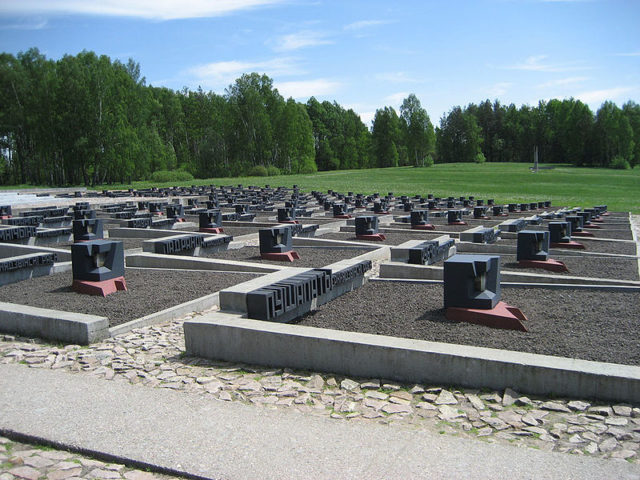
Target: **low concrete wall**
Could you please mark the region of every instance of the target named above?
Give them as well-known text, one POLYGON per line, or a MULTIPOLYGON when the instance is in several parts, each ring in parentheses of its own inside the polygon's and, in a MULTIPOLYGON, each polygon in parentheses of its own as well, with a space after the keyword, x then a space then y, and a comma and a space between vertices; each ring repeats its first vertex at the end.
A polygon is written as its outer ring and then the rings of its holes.
MULTIPOLYGON (((605 285, 630 286, 640 286, 640 281, 631 281, 583 277, 564 275, 541 274, 509 271, 501 270, 500 275, 502 282, 509 282, 559 284, 605 285)), ((397 262, 389 262, 380 265, 380 278, 387 278, 411 279, 434 280, 443 280, 443 267, 439 266, 416 265, 397 262)))
POLYGON ((8 303, 0 302, 0 331, 30 337, 37 337, 72 344, 86 345, 93 342, 99 341, 109 336, 108 319, 105 317, 52 310, 8 303))
POLYGON ((174 255, 166 255, 142 252, 144 253, 134 253, 126 256, 126 267, 132 267, 174 269, 230 271, 256 273, 269 273, 279 271, 287 267, 275 265, 226 260, 174 255))
POLYGON ((240 315, 217 312, 184 323, 187 355, 219 360, 333 373, 362 378, 383 378, 409 383, 444 384, 477 388, 503 389, 507 387, 531 394, 547 395, 551 394, 579 398, 599 398, 608 400, 635 403, 640 402, 640 367, 636 367, 484 348, 448 344, 331 330, 246 319, 240 315))
POLYGON ((57 248, 52 248, 40 246, 34 246, 21 244, 7 243, 0 243, 0 258, 9 257, 33 253, 56 253, 59 262, 71 261, 71 251, 57 248))

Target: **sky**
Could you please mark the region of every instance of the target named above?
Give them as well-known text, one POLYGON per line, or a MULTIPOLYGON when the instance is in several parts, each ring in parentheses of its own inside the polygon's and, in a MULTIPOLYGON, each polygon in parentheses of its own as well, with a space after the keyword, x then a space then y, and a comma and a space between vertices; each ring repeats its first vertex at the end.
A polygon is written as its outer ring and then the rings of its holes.
POLYGON ((575 98, 587 103, 595 113, 605 99, 621 105, 630 99, 640 104, 640 0, 396 0, 44 0, 0 0, 0 50, 14 54, 35 47, 52 60, 86 50, 126 62, 130 57, 139 63, 147 84, 179 90, 183 88, 211 90, 220 94, 243 73, 257 72, 269 75, 282 95, 305 103, 310 96, 336 102, 357 112, 368 126, 378 108, 391 105, 396 111, 409 93, 415 93, 435 125, 453 106, 498 99, 502 104, 537 105, 539 100, 575 98))

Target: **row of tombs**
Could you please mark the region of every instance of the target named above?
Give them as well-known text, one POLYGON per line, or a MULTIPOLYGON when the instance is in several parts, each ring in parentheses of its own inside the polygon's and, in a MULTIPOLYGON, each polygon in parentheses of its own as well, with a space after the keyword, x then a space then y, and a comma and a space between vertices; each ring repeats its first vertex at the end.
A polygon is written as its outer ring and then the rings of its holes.
MULTIPOLYGON (((235 312, 252 319, 276 322, 291 322, 370 280, 432 282, 442 284, 446 319, 527 332, 526 306, 510 305, 501 300, 501 286, 515 285, 562 286, 573 288, 605 285, 611 288, 639 287, 637 247, 627 213, 608 212, 605 204, 586 208, 553 207, 549 201, 497 205, 493 200, 459 197, 367 195, 334 191, 303 193, 297 188, 245 187, 238 185, 144 190, 73 195, 74 204, 44 207, 16 208, 1 205, 0 246, 0 298, 4 303, 31 305, 39 299, 51 310, 67 311, 66 300, 85 294, 93 297, 90 309, 102 308, 99 298, 124 295, 127 302, 145 301, 127 281, 129 274, 146 275, 159 270, 204 272, 224 278, 240 272, 250 275, 220 289, 219 304, 221 312, 235 312), (36 293, 40 277, 58 276, 53 289, 36 293), (18 283, 32 294, 19 298, 1 292, 18 283)), ((105 299, 102 314, 109 318, 109 303, 105 299)))

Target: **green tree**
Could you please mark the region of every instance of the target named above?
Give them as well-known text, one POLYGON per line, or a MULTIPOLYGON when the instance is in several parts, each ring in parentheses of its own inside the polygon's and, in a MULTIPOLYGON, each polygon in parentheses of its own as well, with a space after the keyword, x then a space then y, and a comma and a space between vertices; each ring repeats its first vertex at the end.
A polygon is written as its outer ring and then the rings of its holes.
POLYGON ((398 166, 400 156, 398 150, 401 140, 400 122, 396 112, 392 107, 385 107, 382 109, 378 109, 375 114, 372 131, 372 144, 374 153, 378 167, 393 167, 398 166))
POLYGON ((400 122, 401 128, 404 134, 404 142, 407 149, 410 162, 417 166, 424 166, 427 156, 434 153, 435 149, 435 134, 434 129, 426 110, 421 105, 420 101, 414 94, 410 94, 403 102, 400 108, 400 122))
POLYGON ((438 156, 439 161, 447 163, 460 162, 474 162, 481 151, 481 131, 473 114, 462 110, 459 106, 455 106, 447 115, 442 117, 439 127, 436 132, 436 136, 438 156))

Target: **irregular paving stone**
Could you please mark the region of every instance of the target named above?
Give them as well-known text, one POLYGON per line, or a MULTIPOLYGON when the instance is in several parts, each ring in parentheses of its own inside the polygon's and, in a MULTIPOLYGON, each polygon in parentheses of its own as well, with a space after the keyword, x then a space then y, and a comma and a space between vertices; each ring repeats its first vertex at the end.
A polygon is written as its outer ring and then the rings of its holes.
POLYGON ((485 427, 484 427, 478 430, 477 435, 480 437, 491 435, 493 433, 493 429, 489 426, 485 427))
POLYGON ((55 463, 53 460, 39 456, 32 456, 24 459, 24 464, 36 468, 43 468, 51 466, 55 463))
POLYGON ((521 417, 521 421, 526 424, 535 427, 540 424, 540 421, 530 414, 526 414, 521 417))
POLYGON ((600 443, 598 447, 600 451, 604 453, 612 451, 618 446, 618 443, 616 439, 612 437, 610 437, 600 443))
POLYGON ((387 404, 381 409, 386 413, 390 414, 401 413, 412 413, 413 411, 412 407, 407 405, 391 404, 387 404))
POLYGON ((389 398, 389 395, 383 392, 381 392, 374 390, 369 390, 365 392, 365 397, 368 398, 373 398, 379 400, 385 400, 389 398))
POLYGON ((443 405, 437 408, 440 413, 439 417, 443 420, 449 421, 458 418, 466 417, 465 413, 458 410, 447 405, 443 405))
POLYGON ((613 436, 618 440, 628 440, 632 438, 633 438, 631 433, 623 429, 616 427, 611 426, 607 429, 606 433, 607 433, 613 436))
POLYGON ((370 398, 366 398, 363 403, 365 406, 373 409, 376 411, 378 411, 388 404, 388 402, 381 401, 370 398))
POLYGON ((458 403, 458 401, 455 397, 450 391, 446 390, 442 390, 434 402, 438 405, 453 405, 458 403))
POLYGON ((587 453, 592 454, 596 453, 598 451, 598 447, 597 443, 593 442, 591 442, 584 448, 587 453))
POLYGON ((593 407, 590 407, 588 410, 589 413, 591 413, 602 416, 608 416, 612 414, 612 408, 607 406, 597 406, 593 407))
POLYGON ((359 383, 354 381, 350 379, 344 379, 340 384, 341 388, 348 391, 352 391, 359 387, 359 383))
POLYGON ((507 411, 501 412, 497 414, 497 417, 512 426, 516 428, 521 428, 525 426, 521 420, 522 416, 513 411, 507 411))
POLYGON ((540 407, 542 409, 559 412, 570 412, 569 408, 568 408, 563 404, 558 402, 548 401, 541 404, 540 407))
POLYGON ((325 383, 323 378, 319 375, 313 375, 308 383, 308 386, 315 389, 319 389, 321 390, 324 386, 325 383))
POLYGON ((589 403, 575 400, 567 403, 567 405, 571 410, 578 411, 584 411, 591 406, 590 405, 589 403))
POLYGON ((428 402, 420 402, 416 404, 416 407, 425 410, 437 410, 437 407, 434 405, 428 402))
POLYGON ((614 405, 612 408, 615 415, 626 417, 630 417, 632 413, 632 407, 625 405, 614 405))
POLYGON ((620 450, 612 453, 611 456, 613 458, 627 459, 632 457, 636 455, 636 452, 631 450, 620 450))
POLYGON ((530 427, 526 427, 522 430, 524 430, 535 434, 542 435, 547 433, 547 431, 543 428, 532 426, 530 427))
POLYGON ((609 417, 605 419, 605 425, 621 426, 625 426, 629 423, 627 419, 626 418, 614 417, 609 417))
POLYGON ((422 397, 425 401, 430 402, 435 402, 435 401, 438 397, 438 395, 431 393, 424 393, 422 397))
POLYGON ((513 390, 509 388, 506 388, 503 395, 502 400, 502 405, 505 406, 510 406, 514 404, 517 398, 519 398, 521 395, 513 390))
POLYGON ((401 391, 397 391, 391 392, 390 397, 395 398, 404 399, 402 400, 412 401, 414 396, 410 393, 406 391, 400 390, 401 391))
POLYGON ((410 394, 415 395, 426 393, 423 387, 419 385, 414 385, 409 391, 410 394))
POLYGON ((360 385, 361 389, 371 389, 376 390, 380 388, 380 381, 378 380, 369 380, 369 381, 361 383, 360 385))
POLYGON ((474 394, 466 394, 466 396, 468 400, 476 410, 484 410, 485 406, 481 399, 476 395, 474 394))
POLYGON ((22 466, 11 469, 8 473, 16 477, 21 478, 28 480, 36 480, 40 477, 40 472, 34 468, 27 466, 22 466))
POLYGON ((499 431, 502 430, 509 428, 509 426, 507 423, 500 419, 495 417, 484 417, 483 420, 489 425, 495 429, 499 431))
POLYGON ((76 464, 76 468, 64 470, 56 470, 50 471, 47 475, 47 480, 63 480, 78 476, 82 473, 82 468, 77 465, 76 464))
POLYGON ((577 443, 584 443, 585 441, 579 434, 575 434, 569 438, 569 442, 572 443, 576 444, 577 443))

